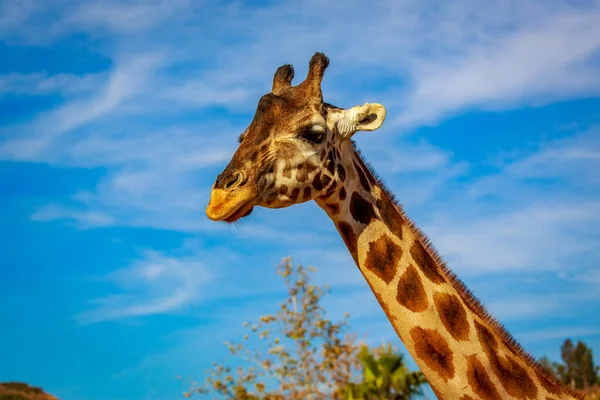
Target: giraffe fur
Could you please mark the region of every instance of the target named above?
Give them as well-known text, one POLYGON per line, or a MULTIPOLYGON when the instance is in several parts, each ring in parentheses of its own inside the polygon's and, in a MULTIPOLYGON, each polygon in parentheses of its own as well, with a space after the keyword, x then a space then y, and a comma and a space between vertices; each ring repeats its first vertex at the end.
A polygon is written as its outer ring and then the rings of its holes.
POLYGON ((234 222, 252 213, 254 207, 281 208, 313 200, 327 213, 397 334, 425 376, 439 399, 538 399, 542 400, 583 399, 582 395, 562 385, 529 355, 498 321, 492 317, 471 292, 448 267, 425 235, 404 212, 403 208, 364 159, 351 137, 359 131, 374 131, 382 125, 387 114, 381 104, 370 103, 345 109, 324 102, 320 85, 329 60, 323 53, 317 53, 311 58, 307 79, 293 87, 294 69, 288 64, 281 66, 274 75, 272 92, 260 98, 253 120, 240 137, 240 143, 230 162, 215 180, 206 213, 214 221, 234 222))

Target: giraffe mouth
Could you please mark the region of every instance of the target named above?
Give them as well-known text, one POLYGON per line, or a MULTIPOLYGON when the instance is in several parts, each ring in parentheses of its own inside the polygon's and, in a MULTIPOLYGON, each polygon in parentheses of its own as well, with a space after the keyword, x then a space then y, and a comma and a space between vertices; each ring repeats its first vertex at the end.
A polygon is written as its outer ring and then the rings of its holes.
POLYGON ((256 196, 251 195, 247 190, 240 193, 232 194, 220 189, 214 189, 211 193, 211 197, 207 206, 206 211, 208 218, 214 221, 224 221, 229 223, 234 222, 250 214, 256 202, 256 196))
POLYGON ((243 204, 238 208, 229 216, 223 219, 224 221, 228 223, 232 223, 237 221, 245 217, 246 217, 252 213, 254 206, 253 201, 251 200, 243 204))

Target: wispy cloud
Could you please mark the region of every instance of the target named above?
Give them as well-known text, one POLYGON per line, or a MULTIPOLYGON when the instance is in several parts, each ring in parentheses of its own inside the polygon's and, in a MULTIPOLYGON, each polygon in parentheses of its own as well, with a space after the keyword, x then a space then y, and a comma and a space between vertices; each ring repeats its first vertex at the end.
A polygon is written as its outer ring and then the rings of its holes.
POLYGON ((600 203, 598 199, 600 184, 595 172, 600 166, 598 147, 600 143, 595 128, 584 133, 539 144, 534 150, 520 154, 504 161, 499 170, 473 179, 469 182, 452 184, 451 202, 436 202, 437 212, 426 221, 426 228, 441 252, 458 270, 474 274, 480 274, 503 270, 530 271, 572 269, 571 274, 584 265, 590 266, 599 261, 597 256, 588 253, 595 248, 600 232, 600 203), (576 263, 574 258, 583 254, 588 254, 576 263), (459 215, 451 210, 461 210, 459 215))
POLYGON ((463 109, 478 108, 497 110, 525 105, 541 105, 561 99, 598 94, 600 88, 599 67, 591 60, 600 48, 600 10, 571 10, 563 14, 550 16, 541 21, 535 20, 530 24, 519 26, 496 37, 491 37, 475 46, 469 46, 466 42, 461 56, 448 58, 444 64, 435 59, 419 63, 413 72, 414 88, 408 97, 402 114, 396 118, 396 123, 409 124, 428 122, 436 122, 439 118, 463 109))
POLYGON ((35 12, 37 4, 37 0, 25 0, 18 4, 15 3, 9 0, 2 0, 0 3, 0 35, 1 35, 11 29, 17 28, 22 24, 35 12))
POLYGON ((560 191, 561 196, 567 196, 574 191, 586 196, 596 193, 600 190, 600 177, 594 172, 600 168, 600 128, 592 127, 591 129, 556 140, 546 140, 527 152, 522 151, 500 161, 499 171, 476 179, 469 187, 467 194, 476 198, 480 198, 492 195, 506 197, 517 191, 521 192, 521 199, 524 195, 527 199, 533 194, 541 195, 540 192, 549 188, 560 191))
POLYGON ((58 93, 65 95, 74 95, 84 93, 88 93, 98 87, 101 76, 97 74, 89 74, 79 75, 68 73, 53 75, 43 72, 29 74, 17 73, 12 73, 5 75, 0 75, 0 96, 9 94, 20 96, 26 96, 50 94, 58 93))
POLYGON ((89 324, 104 321, 138 317, 165 313, 179 309, 202 297, 202 288, 210 282, 212 276, 200 258, 180 258, 168 257, 154 251, 145 251, 143 259, 134 262, 127 267, 113 272, 101 279, 120 289, 118 293, 112 294, 91 300, 92 308, 77 316, 78 323, 89 324))
POLYGON ((46 112, 36 117, 34 121, 22 126, 8 127, 0 131, 4 141, 0 147, 0 157, 6 159, 34 161, 39 161, 46 158, 48 149, 58 137, 81 126, 106 115, 114 111, 124 102, 148 89, 147 85, 152 77, 155 70, 163 58, 160 54, 144 54, 130 57, 111 72, 107 83, 99 92, 84 100, 75 100, 67 103, 56 110, 46 112))
POLYGON ((32 214, 30 218, 34 221, 37 221, 70 220, 76 223, 81 227, 98 227, 114 225, 116 221, 109 215, 97 211, 87 210, 74 210, 58 204, 49 204, 44 206, 32 214))
MULTIPOLYGON (((302 7, 289 3, 255 6, 212 4, 210 21, 202 18, 205 6, 182 0, 174 3, 159 1, 150 5, 137 2, 83 3, 63 3, 54 30, 77 32, 84 30, 114 44, 103 49, 114 62, 105 84, 68 100, 56 110, 43 113, 24 126, 12 126, 3 131, 0 158, 61 163, 76 166, 119 167, 101 182, 95 194, 85 194, 86 199, 94 198, 94 202, 82 202, 102 208, 93 210, 122 223, 124 216, 139 207, 113 207, 117 204, 133 203, 146 206, 148 202, 131 200, 132 192, 166 210, 180 205, 167 193, 180 193, 179 198, 199 199, 191 184, 199 169, 225 163, 235 142, 232 138, 244 128, 259 96, 268 90, 273 69, 282 62, 294 62, 299 77, 306 71, 306 59, 316 50, 325 50, 334 60, 323 90, 346 104, 365 100, 385 102, 397 123, 414 126, 425 124, 468 107, 509 108, 536 99, 562 99, 594 93, 595 62, 588 57, 600 46, 596 33, 599 10, 593 5, 577 7, 558 2, 547 3, 493 2, 485 10, 469 1, 442 5, 433 12, 424 3, 410 2, 395 4, 375 2, 366 10, 357 3, 319 5, 311 0, 302 7), (189 110, 201 115, 213 106, 228 108, 240 114, 210 117, 214 121, 230 120, 220 126, 205 127, 190 123, 189 110), (334 9, 340 21, 360 10, 362 21, 360 28, 326 18, 334 9), (189 167, 185 172, 164 173, 167 159, 169 165, 187 160, 189 167), (194 21, 211 31, 211 35, 197 35, 194 21), (137 56, 122 57, 125 50, 135 48, 137 56), (160 114, 164 130, 152 125, 160 114), (293 16, 295 24, 291 27, 283 16, 293 16), (380 82, 384 77, 393 84, 383 87, 380 82), (244 32, 244 37, 232 40, 236 32, 244 32), (286 37, 286 46, 275 45, 286 37), (377 47, 370 43, 377 36, 377 47), (560 52, 560 60, 551 59, 560 52)), ((392 116, 377 141, 367 143, 385 170, 396 175, 390 188, 406 187, 405 180, 420 179, 420 185, 407 186, 409 202, 422 203, 430 198, 448 181, 465 174, 469 163, 450 159, 451 153, 426 143, 393 142, 386 133, 395 128, 392 116)), ((13 75, 6 90, 36 92, 36 84, 24 85, 17 81, 30 79, 13 75)), ((24 31, 33 22, 32 15, 25 17, 24 31)), ((45 81, 61 80, 59 76, 44 76, 45 81)), ((39 2, 37 13, 47 11, 39 2)), ((195 213, 199 207, 183 207, 195 213)))
POLYGON ((250 91, 243 87, 223 86, 205 81, 206 80, 192 80, 175 86, 165 91, 163 95, 167 100, 175 102, 181 107, 197 108, 222 105, 233 108, 240 104, 245 104, 250 96, 250 91))
POLYGON ((127 33, 143 31, 153 27, 176 14, 187 11, 192 3, 188 0, 181 0, 167 1, 161 0, 148 3, 126 0, 128 1, 90 1, 77 4, 72 12, 66 15, 62 23, 68 26, 87 30, 104 29, 117 33, 127 33))
POLYGON ((481 218, 470 221, 449 217, 428 226, 428 230, 440 250, 456 269, 474 274, 482 274, 504 270, 523 271, 556 270, 568 267, 567 259, 595 248, 600 231, 594 228, 600 220, 600 202, 578 203, 575 208, 570 204, 546 204, 540 203, 510 212, 495 214, 487 218, 481 218), (581 232, 575 236, 572 232, 581 232))

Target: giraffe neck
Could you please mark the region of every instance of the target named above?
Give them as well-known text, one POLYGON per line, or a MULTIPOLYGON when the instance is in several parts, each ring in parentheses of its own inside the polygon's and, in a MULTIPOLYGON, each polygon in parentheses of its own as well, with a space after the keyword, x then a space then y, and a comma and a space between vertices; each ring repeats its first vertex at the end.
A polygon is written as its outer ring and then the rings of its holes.
POLYGON ((339 187, 316 200, 333 221, 353 258, 372 290, 396 332, 429 382, 437 397, 443 399, 576 399, 575 395, 546 373, 486 311, 439 258, 422 233, 409 219, 367 167, 350 142, 344 142, 341 150, 342 164, 348 179, 339 187))

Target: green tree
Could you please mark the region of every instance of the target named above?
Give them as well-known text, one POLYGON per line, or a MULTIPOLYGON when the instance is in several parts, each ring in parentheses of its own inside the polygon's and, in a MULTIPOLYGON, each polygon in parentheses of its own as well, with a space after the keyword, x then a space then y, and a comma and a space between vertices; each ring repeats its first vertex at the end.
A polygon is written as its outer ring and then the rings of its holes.
POLYGON ((427 382, 424 376, 421 372, 411 372, 405 364, 403 355, 394 350, 390 344, 370 350, 367 346, 363 346, 359 353, 359 359, 361 363, 363 374, 362 382, 358 383, 350 383, 345 391, 346 400, 368 400, 383 399, 408 400, 412 398, 416 395, 422 394, 421 386, 427 382))
POLYGON ((557 362, 552 362, 545 356, 539 360, 542 365, 552 373, 553 373, 558 380, 576 390, 586 390, 600 386, 600 367, 594 364, 592 351, 584 342, 578 341, 576 346, 571 339, 566 339, 561 346, 561 356, 563 363, 557 362))
POLYGON ((561 380, 566 384, 570 385, 572 389, 576 388, 577 363, 575 356, 575 349, 571 339, 566 339, 561 348, 561 356, 563 360, 565 368, 562 372, 561 380))
POLYGON ((576 364, 576 369, 577 373, 576 377, 576 381, 577 388, 587 389, 595 385, 600 382, 600 378, 598 375, 599 367, 594 365, 592 350, 586 346, 583 342, 579 341, 574 351, 574 356, 576 364))

